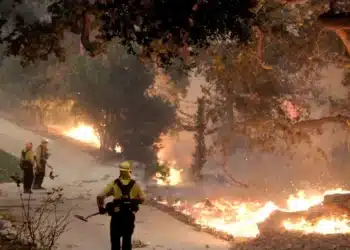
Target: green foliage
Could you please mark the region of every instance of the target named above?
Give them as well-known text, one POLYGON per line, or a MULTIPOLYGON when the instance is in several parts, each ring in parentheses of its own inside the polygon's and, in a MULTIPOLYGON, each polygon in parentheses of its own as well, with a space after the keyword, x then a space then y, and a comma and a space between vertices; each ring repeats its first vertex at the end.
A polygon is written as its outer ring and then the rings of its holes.
POLYGON ((154 146, 158 139, 161 133, 166 132, 173 122, 175 114, 175 108, 166 100, 158 96, 147 96, 147 90, 153 86, 155 74, 152 69, 139 61, 137 57, 128 55, 124 48, 120 46, 110 46, 108 55, 104 58, 98 58, 91 60, 85 57, 81 57, 77 59, 77 66, 71 76, 71 81, 76 84, 71 84, 71 90, 77 103, 76 111, 80 109, 93 124, 99 133, 102 147, 106 150, 114 149, 117 142, 123 149, 123 154, 129 159, 137 160, 145 163, 150 162, 154 159, 156 147, 154 146))
POLYGON ((44 5, 51 20, 39 20, 35 16, 32 9, 21 1, 17 1, 12 5, 6 6, 0 4, 6 14, 0 17, 0 29, 14 19, 14 29, 7 33, 3 32, 0 41, 5 47, 6 55, 21 56, 21 65, 26 66, 38 60, 47 60, 52 55, 56 56, 62 62, 66 56, 64 42, 68 31, 80 35, 81 42, 90 55, 94 56, 104 51, 105 45, 114 38, 118 38, 127 48, 130 53, 136 53, 135 44, 143 47, 142 54, 148 58, 156 57, 161 65, 168 65, 176 57, 187 57, 182 52, 182 48, 186 48, 185 44, 196 47, 202 47, 207 46, 209 40, 226 37, 238 38, 245 43, 250 36, 251 22, 255 15, 249 10, 256 5, 256 1, 238 0, 231 1, 221 0, 198 3, 194 0, 162 1, 109 1, 98 1, 54 0, 44 5), (32 17, 31 23, 27 21, 25 15, 15 10, 19 7, 27 8, 32 17), (91 31, 98 31, 98 36, 93 42, 90 37, 91 31), (163 49, 154 49, 153 42, 158 42, 163 49))
POLYGON ((16 174, 18 175, 21 172, 19 166, 19 159, 16 157, 2 150, 0 150, 0 183, 7 182, 11 182, 10 176, 16 174))

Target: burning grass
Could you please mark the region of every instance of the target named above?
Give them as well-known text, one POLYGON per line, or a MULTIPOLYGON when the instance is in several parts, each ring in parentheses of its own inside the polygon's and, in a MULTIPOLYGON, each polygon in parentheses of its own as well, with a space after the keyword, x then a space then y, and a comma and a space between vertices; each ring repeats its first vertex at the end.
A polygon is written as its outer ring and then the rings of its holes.
MULTIPOLYGON (((93 127, 94 126, 83 124, 85 123, 80 123, 79 125, 72 127, 67 128, 63 128, 59 126, 50 125, 49 127, 58 131, 64 135, 65 136, 79 142, 85 143, 92 146, 96 148, 100 148, 100 141, 98 133, 97 133, 93 127)), ((117 145, 114 150, 118 153, 122 152, 122 150, 121 146, 117 145)))
POLYGON ((195 230, 202 231, 210 234, 220 239, 230 241, 234 240, 234 236, 229 234, 225 232, 220 231, 214 228, 204 227, 197 223, 195 219, 191 216, 182 212, 183 211, 178 211, 174 206, 170 206, 163 202, 160 202, 156 200, 151 200, 147 202, 147 203, 170 215, 180 221, 184 223, 194 227, 195 230))
POLYGON ((331 234, 327 235, 321 234, 306 234, 299 232, 273 232, 269 233, 266 233, 248 241, 232 242, 232 250, 346 250, 350 249, 350 238, 348 234, 331 234))
POLYGON ((180 220, 195 227, 196 229, 208 232, 222 239, 234 241, 240 238, 251 239, 259 237, 267 232, 290 232, 304 235, 308 234, 313 235, 350 234, 350 220, 348 216, 350 209, 350 203, 348 209, 336 209, 322 204, 325 195, 342 194, 350 199, 349 191, 337 190, 331 190, 322 195, 307 196, 304 192, 300 192, 296 195, 291 195, 286 202, 286 208, 278 207, 274 202, 268 202, 264 204, 249 202, 238 202, 221 199, 213 201, 208 200, 194 204, 190 204, 186 202, 178 200, 170 205, 166 200, 156 199, 150 202, 159 209, 170 214, 180 220))

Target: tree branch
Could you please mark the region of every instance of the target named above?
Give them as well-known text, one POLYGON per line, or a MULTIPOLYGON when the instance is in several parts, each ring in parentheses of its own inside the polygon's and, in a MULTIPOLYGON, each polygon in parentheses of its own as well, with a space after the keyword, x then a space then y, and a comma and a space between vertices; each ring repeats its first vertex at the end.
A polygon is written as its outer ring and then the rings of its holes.
POLYGON ((325 124, 330 123, 335 123, 342 124, 350 128, 350 117, 339 115, 336 116, 323 117, 319 119, 312 119, 298 122, 293 124, 289 124, 285 122, 276 120, 269 119, 253 120, 244 121, 244 122, 236 124, 235 128, 237 128, 236 132, 237 131, 241 131, 241 132, 249 127, 256 127, 256 128, 265 126, 272 127, 274 131, 289 131, 293 132, 308 129, 318 129, 325 124))
POLYGON ((196 127, 193 125, 191 125, 180 123, 179 126, 182 130, 185 130, 189 132, 193 132, 196 131, 196 127))
POLYGON ((265 70, 271 70, 272 68, 272 66, 265 64, 264 60, 263 59, 263 36, 262 32, 259 27, 255 26, 254 25, 254 29, 256 33, 258 39, 257 46, 257 53, 258 57, 257 57, 260 64, 265 70))
POLYGON ((303 3, 308 1, 310 0, 280 0, 281 3, 286 4, 296 4, 303 3))
POLYGON ((205 131, 205 135, 210 135, 218 131, 219 129, 219 127, 215 127, 215 128, 208 129, 205 131))
POLYGON ((81 42, 84 48, 85 49, 89 52, 91 56, 93 56, 97 54, 101 48, 101 44, 97 42, 91 42, 90 39, 90 34, 92 27, 92 23, 91 19, 90 14, 88 11, 84 11, 83 16, 83 22, 82 20, 83 25, 81 35, 81 42))
POLYGON ((177 112, 182 115, 186 116, 188 118, 192 119, 193 115, 188 114, 183 111, 179 109, 178 108, 177 112))
POLYGON ((338 123, 343 124, 347 126, 350 126, 350 117, 339 115, 337 116, 335 116, 323 117, 319 119, 307 120, 296 123, 293 126, 292 124, 292 128, 299 129, 307 129, 318 128, 327 123, 338 123))
POLYGON ((345 31, 350 29, 350 17, 349 13, 335 13, 335 5, 337 1, 338 0, 330 0, 329 4, 330 8, 331 9, 327 12, 323 14, 318 17, 318 20, 323 27, 324 25, 324 28, 335 32, 337 35, 342 41, 349 55, 350 55, 350 40, 347 35, 345 31))

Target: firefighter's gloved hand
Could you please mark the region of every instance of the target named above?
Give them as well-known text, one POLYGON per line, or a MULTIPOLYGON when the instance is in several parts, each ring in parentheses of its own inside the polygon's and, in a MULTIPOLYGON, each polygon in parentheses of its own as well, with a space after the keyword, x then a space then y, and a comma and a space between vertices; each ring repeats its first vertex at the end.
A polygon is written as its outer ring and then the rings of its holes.
POLYGON ((139 205, 143 202, 139 199, 132 199, 131 202, 131 208, 133 212, 137 212, 139 209, 139 205))
POLYGON ((99 213, 102 215, 106 213, 106 209, 102 207, 97 208, 99 209, 99 213))
POLYGON ((115 210, 115 206, 116 207, 114 203, 115 202, 108 202, 105 207, 104 209, 106 214, 107 212, 108 214, 108 215, 112 216, 115 210))
POLYGON ((133 199, 131 200, 133 204, 137 204, 138 205, 142 204, 142 200, 140 199, 133 199))

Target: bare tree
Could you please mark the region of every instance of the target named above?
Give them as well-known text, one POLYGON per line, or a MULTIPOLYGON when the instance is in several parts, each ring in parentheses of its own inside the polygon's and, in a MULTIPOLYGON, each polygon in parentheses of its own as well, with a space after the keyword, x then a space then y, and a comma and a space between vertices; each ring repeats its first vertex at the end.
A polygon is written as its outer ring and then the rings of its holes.
MULTIPOLYGON (((60 207, 63 203, 63 188, 54 188, 46 193, 45 197, 38 203, 29 195, 26 199, 19 187, 18 187, 20 194, 21 206, 20 204, 21 215, 18 222, 14 224, 14 230, 9 231, 7 235, 7 239, 14 241, 21 242, 29 248, 27 249, 44 250, 51 250, 56 249, 58 240, 62 234, 68 230, 69 223, 69 218, 71 210, 60 212, 60 207)), ((20 186, 20 180, 15 178, 17 185, 20 186)))

